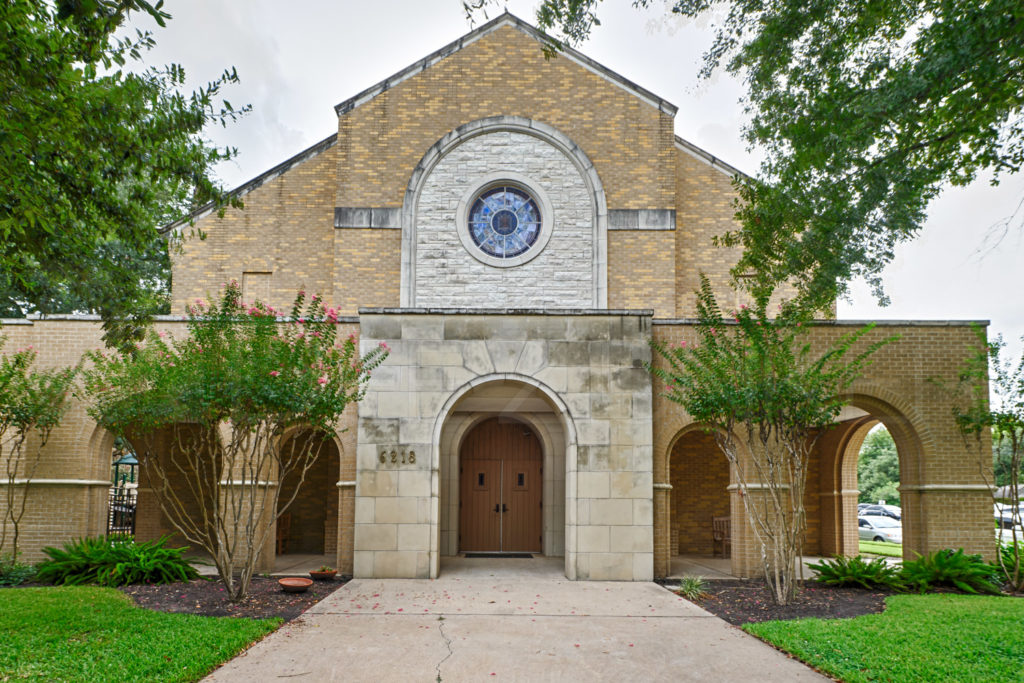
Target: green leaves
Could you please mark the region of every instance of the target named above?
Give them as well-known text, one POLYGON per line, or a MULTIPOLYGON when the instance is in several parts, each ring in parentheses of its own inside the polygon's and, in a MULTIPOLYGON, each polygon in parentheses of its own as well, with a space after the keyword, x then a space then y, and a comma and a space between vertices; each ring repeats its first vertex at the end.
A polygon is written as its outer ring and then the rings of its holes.
POLYGON ((159 8, 141 0, 63 0, 54 6, 25 0, 13 0, 0 5, 0 80, 6 85, 0 97, 0 308, 3 314, 97 312, 104 316, 113 343, 137 332, 138 327, 117 328, 120 317, 147 319, 166 306, 169 280, 168 239, 156 230, 209 200, 221 204, 231 200, 212 178, 212 167, 234 152, 211 147, 201 136, 207 123, 231 120, 248 109, 220 109, 213 105, 223 86, 238 80, 232 70, 186 98, 181 92, 186 79, 180 66, 157 68, 136 64, 154 43, 150 34, 138 32, 133 37, 115 38, 115 34, 132 12, 147 12, 160 23, 167 17, 159 8))
POLYGON ((907 587, 922 593, 936 586, 951 586, 968 593, 979 593, 1000 594, 999 587, 994 583, 1000 575, 1000 569, 983 561, 982 556, 965 554, 961 548, 957 550, 940 550, 909 562, 904 562, 900 577, 907 587))
POLYGON ((101 425, 117 434, 151 432, 178 424, 190 423, 212 428, 227 421, 237 426, 268 424, 277 435, 295 424, 328 431, 348 404, 361 399, 370 371, 382 363, 388 350, 381 346, 360 357, 354 336, 337 340, 337 311, 326 309, 316 295, 309 300, 300 292, 287 316, 259 302, 242 302, 238 283, 231 282, 214 302, 197 301, 189 306, 188 337, 176 338, 156 332, 124 353, 97 352, 89 355, 95 367, 86 373, 86 388, 94 402, 89 412, 101 425))
POLYGON ((814 580, 828 585, 839 586, 856 586, 868 589, 903 589, 898 568, 882 558, 867 560, 861 556, 851 557, 837 556, 833 559, 809 564, 808 567, 818 572, 814 580))
MULTIPOLYGON (((20 441, 31 431, 37 430, 45 436, 59 423, 67 408, 67 399, 78 371, 77 367, 42 369, 32 369, 37 355, 32 347, 17 350, 12 354, 0 354, 0 437, 11 436, 20 441)), ((5 339, 0 336, 0 350, 4 345, 5 339)), ((1 444, 6 445, 6 440, 0 440, 1 444)), ((15 455, 7 453, 13 459, 15 455)))
MULTIPOLYGON (((884 302, 880 272, 892 260, 895 246, 914 237, 922 227, 928 204, 945 186, 970 184, 982 171, 991 171, 996 178, 1018 172, 1024 164, 1024 7, 1019 0, 772 0, 674 0, 671 12, 695 19, 713 12, 717 29, 701 73, 705 78, 721 68, 743 79, 747 87, 746 108, 751 118, 744 135, 751 146, 765 151, 766 158, 756 179, 737 179, 739 228, 722 235, 721 243, 745 250, 734 272, 757 271, 772 283, 796 283, 807 306, 826 311, 854 278, 864 277, 884 302)), ((558 28, 572 45, 586 38, 596 21, 597 0, 544 0, 536 13, 541 29, 558 28)), ((649 0, 634 0, 634 6, 650 6, 649 0)))
POLYGON ((159 584, 187 581, 198 577, 198 572, 183 556, 188 547, 166 548, 169 536, 137 544, 130 536, 104 536, 79 539, 66 543, 62 549, 47 547, 42 550, 50 558, 37 566, 35 578, 40 582, 68 585, 94 584, 111 587, 138 583, 159 584))
POLYGON ((683 406, 696 420, 729 432, 738 423, 771 430, 786 438, 805 435, 832 424, 842 407, 841 393, 860 373, 874 352, 895 336, 865 345, 851 358, 847 359, 853 347, 872 329, 870 325, 841 336, 834 344, 815 354, 806 336, 811 317, 806 310, 792 305, 779 306, 776 317, 768 316, 766 296, 753 307, 744 307, 732 312, 732 321, 724 319, 707 278, 702 275, 697 305, 699 344, 670 346, 654 342, 651 347, 667 362, 667 368, 653 367, 652 372, 665 382, 665 397, 683 406))

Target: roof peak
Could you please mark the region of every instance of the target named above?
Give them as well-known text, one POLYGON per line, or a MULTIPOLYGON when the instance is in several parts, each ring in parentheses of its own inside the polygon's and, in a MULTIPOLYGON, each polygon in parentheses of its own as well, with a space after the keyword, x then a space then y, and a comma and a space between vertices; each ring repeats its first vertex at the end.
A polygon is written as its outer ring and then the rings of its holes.
POLYGON ((405 80, 423 71, 467 46, 505 26, 514 28, 542 43, 560 47, 558 53, 623 89, 661 111, 674 116, 678 107, 629 80, 571 47, 563 45, 556 39, 516 16, 506 9, 502 13, 423 58, 335 106, 336 114, 340 116, 383 93, 405 80))

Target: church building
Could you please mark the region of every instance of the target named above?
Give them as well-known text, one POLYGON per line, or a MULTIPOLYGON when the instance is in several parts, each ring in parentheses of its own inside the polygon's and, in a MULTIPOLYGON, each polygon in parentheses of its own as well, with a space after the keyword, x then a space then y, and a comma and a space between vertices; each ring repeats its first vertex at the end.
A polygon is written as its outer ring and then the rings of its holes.
MULTIPOLYGON (((733 227, 736 169, 676 134, 675 106, 571 48, 545 59, 543 33, 505 13, 336 106, 337 131, 236 189, 245 207, 193 216, 206 240, 188 240, 173 262, 172 314, 157 325, 183 335, 185 306, 237 279, 246 298, 285 308, 301 288, 340 310, 341 335, 355 334, 364 352, 386 342, 392 353, 373 374, 364 401, 350 407, 274 542, 263 549, 262 568, 271 568, 278 553, 326 554, 343 573, 361 577, 437 577, 450 557, 469 552, 540 554, 562 558, 568 579, 644 581, 671 575, 678 557, 729 552, 735 576, 757 576, 762 552, 745 520, 743 495, 725 457, 702 426, 664 397, 644 365, 653 360, 649 341, 694 342, 698 277, 706 273, 725 308, 743 302, 728 280, 738 253, 712 245, 714 237, 733 227), (731 548, 715 547, 714 519, 728 521, 731 548)), ((813 455, 807 489, 808 555, 858 554, 856 457, 868 430, 881 421, 893 436, 899 452, 905 555, 952 547, 990 555, 993 545, 991 496, 955 425, 949 400, 931 379, 953 380, 977 339, 967 321, 880 322, 870 339, 897 334, 850 389, 840 423, 821 438, 813 455)), ((21 542, 27 559, 39 559, 41 547, 106 531, 113 437, 92 422, 79 402, 49 440, 34 481, 21 542)), ((101 344, 100 323, 87 315, 3 322, 9 348, 34 344, 42 364, 72 363, 101 344)), ((136 535, 146 539, 171 530, 141 482, 136 535)), ((823 319, 810 332, 813 342, 825 344, 864 323, 823 319)))

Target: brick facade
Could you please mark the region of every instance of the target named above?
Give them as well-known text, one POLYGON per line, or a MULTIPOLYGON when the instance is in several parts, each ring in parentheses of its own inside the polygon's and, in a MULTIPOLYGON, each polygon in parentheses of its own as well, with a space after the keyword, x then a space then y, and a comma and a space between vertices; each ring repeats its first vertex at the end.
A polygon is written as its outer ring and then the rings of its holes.
MULTIPOLYGON (((227 280, 239 279, 246 297, 286 308, 299 288, 318 293, 347 316, 339 333, 389 341, 394 348, 362 406, 352 406, 338 423, 336 441, 292 513, 311 528, 290 531, 292 547, 334 553, 342 574, 428 576, 437 571, 439 557, 457 551, 458 438, 477 419, 510 412, 530 425, 546 443, 544 549, 564 556, 569 577, 640 579, 667 575, 674 553, 710 553, 710 517, 728 514, 734 519, 732 566, 738 576, 755 573, 759 554, 723 455, 677 406, 664 400, 642 369, 646 335, 664 342, 694 339, 695 297, 700 273, 708 274, 724 307, 740 303, 727 281, 738 252, 713 247, 713 238, 734 226, 734 169, 674 135, 675 107, 571 50, 546 60, 536 30, 506 14, 337 107, 337 132, 238 189, 245 208, 196 215, 195 228, 205 239, 188 239, 174 261, 172 312, 180 317, 189 302, 216 293, 227 280), (474 184, 500 174, 529 177, 551 201, 552 240, 531 263, 500 270, 471 257, 458 238, 458 204, 474 184), (418 448, 426 459, 401 472, 379 467, 378 449, 418 448)), ((807 494, 809 552, 851 552, 856 548, 856 451, 869 425, 880 419, 893 435, 900 453, 906 553, 956 546, 983 553, 991 552, 991 508, 977 465, 954 430, 948 400, 929 378, 952 379, 975 339, 967 324, 909 323, 881 325, 871 337, 899 332, 900 340, 883 348, 849 396, 858 413, 823 436, 814 455, 807 494)), ((112 439, 91 421, 78 400, 47 445, 30 496, 22 542, 27 560, 39 559, 41 546, 104 531, 112 439)), ((34 343, 43 365, 71 364, 102 343, 97 320, 53 319, 4 325, 9 349, 34 343)), ((138 536, 153 537, 168 528, 142 486, 138 536)), ((825 322, 811 331, 815 343, 825 344, 851 328, 825 322)), ((160 327, 181 334, 181 321, 163 320, 160 327)), ((274 547, 268 544, 260 567, 272 567, 274 547)))

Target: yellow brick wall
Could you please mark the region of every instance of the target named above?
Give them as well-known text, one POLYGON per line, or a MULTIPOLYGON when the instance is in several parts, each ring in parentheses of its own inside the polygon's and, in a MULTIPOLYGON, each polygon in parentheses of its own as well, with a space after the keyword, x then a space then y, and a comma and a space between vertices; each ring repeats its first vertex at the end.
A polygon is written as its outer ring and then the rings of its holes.
POLYGON ((675 264, 673 256, 675 231, 623 231, 613 230, 608 232, 608 306, 612 309, 653 309, 655 317, 672 317, 675 312, 675 298, 673 294, 675 264))
MULTIPOLYGON (((884 423, 893 435, 899 449, 904 517, 904 547, 906 555, 950 547, 991 555, 991 502, 986 490, 959 491, 956 485, 979 486, 985 482, 980 470, 991 466, 966 447, 952 419, 950 397, 932 379, 952 383, 977 338, 969 325, 917 324, 879 326, 866 337, 863 344, 899 333, 901 339, 882 348, 849 393, 853 404, 884 423)), ((826 434, 811 459, 806 500, 808 527, 806 551, 811 554, 836 547, 835 517, 820 494, 836 485, 832 475, 838 458, 849 448, 850 439, 826 434)), ((671 507, 682 504, 688 489, 671 450, 676 435, 693 423, 680 407, 661 396, 664 386, 654 385, 654 481, 672 485, 671 507), (676 485, 681 483, 685 493, 677 494, 676 485)), ((654 338, 663 342, 697 341, 694 328, 680 325, 654 325, 654 338)), ((847 326, 817 325, 810 333, 813 346, 820 350, 854 328, 847 326)), ((671 526, 679 521, 674 508, 655 520, 655 547, 671 549, 671 526)), ((758 555, 753 547, 739 548, 740 562, 751 563, 758 555)), ((666 558, 655 558, 655 567, 666 567, 666 558)), ((731 502, 735 518, 739 499, 734 495, 731 502)), ((846 518, 854 512, 844 500, 846 518)), ((840 431, 857 429, 854 422, 840 431)), ((663 362, 656 356, 655 364, 663 368, 663 362)), ((849 479, 842 487, 857 485, 849 479)))
POLYGON ((185 305, 195 300, 217 294, 226 282, 235 279, 242 283, 244 272, 272 273, 269 289, 271 305, 280 308, 289 307, 299 289, 323 295, 327 300, 332 295, 335 281, 332 277, 335 233, 334 226, 335 152, 332 146, 244 195, 244 209, 227 209, 222 219, 212 214, 196 221, 196 228, 206 234, 205 240, 195 236, 185 240, 182 253, 173 257, 172 313, 183 314, 185 305))
POLYGON ((593 162, 607 193, 608 208, 671 208, 674 204, 674 145, 672 117, 562 55, 546 60, 539 42, 517 29, 505 25, 339 117, 338 174, 337 206, 402 206, 410 173, 427 150, 445 134, 468 122, 492 116, 507 115, 527 117, 554 126, 577 143, 593 162))
POLYGON ((675 271, 676 317, 692 317, 696 316, 695 293, 700 287, 700 273, 706 274, 710 279, 720 306, 727 310, 738 305, 741 300, 735 290, 730 286, 730 269, 739 257, 739 250, 713 246, 712 239, 735 226, 733 201, 737 198, 730 176, 689 153, 676 148, 677 173, 676 192, 675 271))

